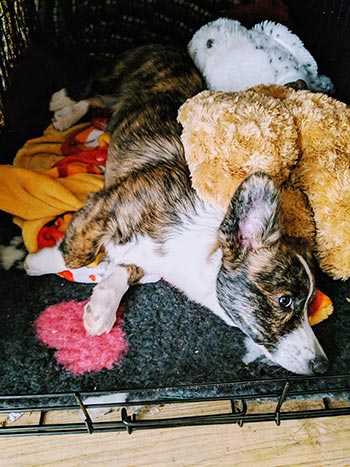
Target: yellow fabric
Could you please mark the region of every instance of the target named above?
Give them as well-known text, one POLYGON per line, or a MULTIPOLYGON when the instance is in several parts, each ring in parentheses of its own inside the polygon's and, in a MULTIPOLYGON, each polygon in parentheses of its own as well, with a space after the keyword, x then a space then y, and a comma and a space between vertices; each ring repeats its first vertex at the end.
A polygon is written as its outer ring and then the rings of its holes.
POLYGON ((62 178, 52 178, 50 170, 55 163, 64 157, 61 152, 61 145, 69 135, 88 125, 82 124, 75 126, 64 132, 58 132, 51 126, 46 130, 43 136, 29 141, 20 149, 15 158, 13 166, 5 165, 0 166, 0 209, 14 215, 14 222, 22 228, 22 233, 25 245, 29 252, 35 252, 38 248, 37 237, 40 230, 47 222, 68 211, 75 211, 81 207, 86 196, 91 192, 101 190, 103 186, 103 175, 84 173, 79 173, 62 178))
POLYGON ((90 123, 81 123, 83 124, 76 125, 62 132, 55 130, 53 126, 51 125, 45 130, 42 136, 29 140, 25 144, 17 153, 14 159, 13 166, 19 167, 40 172, 44 172, 52 168, 53 165, 63 158, 61 147, 63 142, 71 135, 90 126, 90 123))

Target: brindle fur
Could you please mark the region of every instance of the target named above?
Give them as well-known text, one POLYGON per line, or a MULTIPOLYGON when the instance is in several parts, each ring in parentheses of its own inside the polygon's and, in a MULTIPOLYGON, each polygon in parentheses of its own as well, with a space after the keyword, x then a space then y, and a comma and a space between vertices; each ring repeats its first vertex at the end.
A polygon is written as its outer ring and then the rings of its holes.
POLYGON ((162 230, 179 221, 179 216, 183 211, 189 215, 193 212, 195 194, 189 182, 189 172, 180 138, 181 128, 176 121, 178 108, 184 101, 204 88, 204 82, 186 53, 174 48, 154 45, 137 48, 121 57, 111 74, 106 73, 80 88, 67 89, 70 97, 75 100, 84 100, 95 106, 109 107, 113 113, 107 129, 111 137, 106 168, 104 191, 91 194, 73 220, 61 248, 67 265, 73 268, 82 267, 93 260, 104 240, 111 237, 120 243, 128 243, 137 233, 153 237, 161 235, 162 230))
POLYGON ((101 77, 94 78, 82 88, 67 89, 69 96, 75 101, 86 100, 95 107, 106 107, 112 110, 112 117, 106 130, 111 136, 105 178, 105 188, 125 180, 132 173, 143 170, 148 170, 151 165, 167 162, 171 165, 182 165, 182 169, 187 171, 180 137, 181 127, 176 121, 179 106, 187 99, 205 88, 203 79, 185 52, 175 48, 153 44, 133 49, 121 56, 111 72, 105 71, 101 77))
MULTIPOLYGON (((299 251, 280 232, 279 209, 279 192, 272 180, 266 175, 256 174, 247 178, 236 193, 226 214, 211 211, 197 196, 193 189, 180 138, 181 128, 176 120, 178 108, 184 101, 204 88, 203 80, 185 53, 170 47, 152 45, 139 48, 123 56, 110 74, 106 73, 80 88, 68 89, 69 98, 63 94, 64 105, 74 104, 71 99, 92 105, 111 108, 112 116, 108 128, 111 138, 105 176, 105 188, 100 192, 91 194, 72 220, 60 248, 67 267, 78 268, 90 263, 101 248, 111 244, 119 246, 146 238, 152 240, 153 254, 170 262, 170 276, 175 278, 174 285, 180 287, 188 296, 211 309, 229 324, 238 327, 258 344, 270 359, 300 373, 324 372, 327 365, 327 358, 307 322, 307 306, 314 290, 314 282, 311 271, 305 260, 310 255, 305 251, 299 251), (203 245, 193 235, 192 225, 201 225, 208 241, 199 252, 202 265, 189 264, 197 277, 185 277, 178 262, 177 247, 185 262, 191 253, 183 242, 193 241, 191 248, 203 245), (292 305, 283 310, 280 297, 292 297, 292 305), (182 232, 190 233, 189 237, 181 237, 182 232), (300 355, 306 353, 305 361, 300 355)), ((95 333, 94 322, 99 322, 106 305, 98 306, 99 292, 103 287, 98 284, 93 295, 93 303, 86 311, 85 318, 92 323, 91 333, 95 333)), ((140 280, 148 263, 140 260, 141 264, 134 265, 122 264, 126 269, 130 284, 140 280)), ((109 283, 123 291, 126 285, 111 279, 109 283)), ((114 303, 108 317, 108 327, 113 323, 114 303)), ((108 332, 109 328, 102 326, 98 332, 108 332)))

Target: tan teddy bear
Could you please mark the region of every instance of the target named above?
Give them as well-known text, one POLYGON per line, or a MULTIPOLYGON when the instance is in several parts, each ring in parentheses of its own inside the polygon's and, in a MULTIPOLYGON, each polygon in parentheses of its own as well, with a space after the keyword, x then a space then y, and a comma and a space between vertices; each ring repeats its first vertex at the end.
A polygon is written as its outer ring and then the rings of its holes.
POLYGON ((297 91, 277 85, 261 86, 234 93, 215 91, 204 91, 186 102, 179 110, 179 120, 183 127, 182 139, 194 187, 203 199, 225 209, 241 181, 249 174, 256 171, 262 171, 271 175, 281 187, 281 212, 284 229, 287 235, 299 238, 305 238, 311 243, 321 268, 333 278, 345 280, 350 277, 350 110, 345 104, 323 94, 306 91, 297 91))

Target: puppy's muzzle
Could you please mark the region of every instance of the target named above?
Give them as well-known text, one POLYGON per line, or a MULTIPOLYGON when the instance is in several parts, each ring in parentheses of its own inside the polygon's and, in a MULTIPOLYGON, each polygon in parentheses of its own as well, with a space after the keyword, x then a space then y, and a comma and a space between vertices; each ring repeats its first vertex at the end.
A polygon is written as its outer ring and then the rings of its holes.
POLYGON ((317 356, 312 360, 310 362, 310 368, 314 374, 318 375, 319 374, 323 374, 327 372, 329 364, 328 358, 327 358, 323 356, 317 356))

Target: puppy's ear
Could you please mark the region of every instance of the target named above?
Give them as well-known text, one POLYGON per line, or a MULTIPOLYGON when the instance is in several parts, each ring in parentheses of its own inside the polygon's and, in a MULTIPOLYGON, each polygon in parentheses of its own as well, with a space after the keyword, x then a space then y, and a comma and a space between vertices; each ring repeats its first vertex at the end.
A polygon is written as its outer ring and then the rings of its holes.
POLYGON ((74 269, 86 266, 94 260, 107 236, 107 226, 110 218, 109 211, 108 200, 103 191, 90 194, 86 199, 82 208, 76 212, 68 226, 64 239, 60 246, 66 266, 74 269))
POLYGON ((236 253, 234 256, 240 255, 248 250, 250 251, 269 246, 274 243, 279 239, 281 234, 279 224, 279 192, 274 182, 268 175, 261 173, 255 173, 244 180, 237 190, 232 200, 224 220, 220 228, 220 237, 224 244, 236 253))

